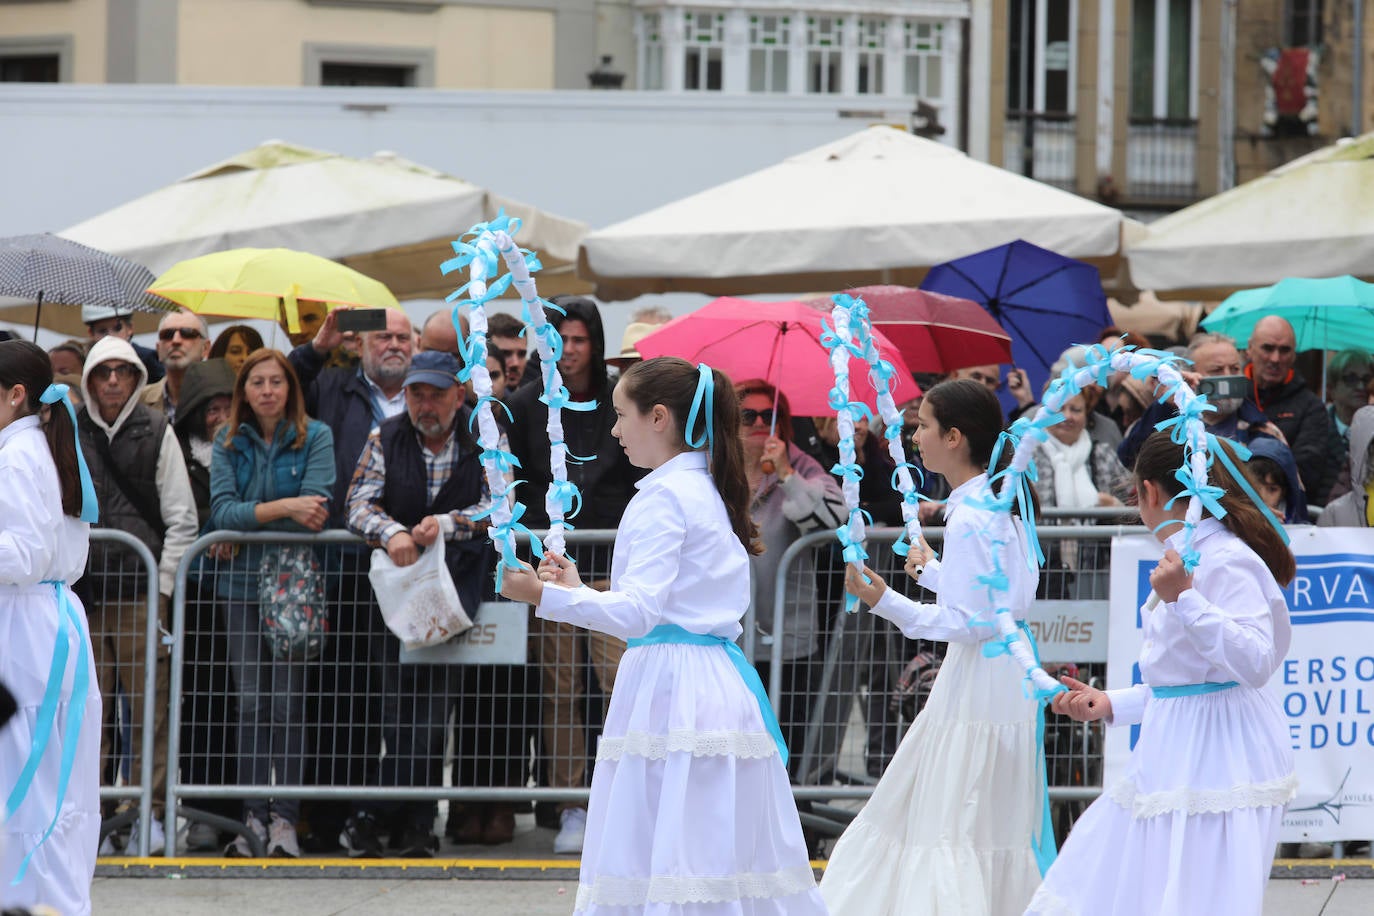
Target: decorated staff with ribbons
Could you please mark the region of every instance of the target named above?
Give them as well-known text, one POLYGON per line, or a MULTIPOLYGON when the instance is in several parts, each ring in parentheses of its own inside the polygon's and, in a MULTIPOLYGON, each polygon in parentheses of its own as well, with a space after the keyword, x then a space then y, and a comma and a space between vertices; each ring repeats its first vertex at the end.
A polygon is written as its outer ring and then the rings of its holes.
POLYGON ((101 705, 83 607, 69 586, 85 572, 90 526, 97 518, 96 494, 77 443, 75 414, 64 385, 55 385, 47 354, 29 341, 4 341, 0 343, 0 473, 6 484, 0 491, 0 679, 16 697, 19 712, 0 732, 0 788, 5 798, 4 824, 0 831, 0 910, 48 905, 65 916, 91 913, 90 893, 99 839, 99 736, 101 705))
POLYGON ((673 357, 658 357, 628 368, 612 394, 618 421, 613 431, 633 465, 648 469, 617 530, 609 592, 588 588, 567 559, 550 549, 537 568, 507 569, 503 594, 513 600, 536 604, 539 617, 593 629, 628 640, 597 754, 575 912, 581 915, 641 912, 799 916, 826 913, 814 880, 785 765, 787 753, 771 704, 753 667, 736 644, 750 600, 749 557, 758 551, 740 437, 740 409, 731 381, 720 372, 673 357))
MULTIPOLYGON (((1048 822, 1038 697, 1022 684, 1026 669, 1002 656, 1008 644, 995 622, 1004 615, 1017 633, 1037 590, 1038 568, 1025 560, 1033 549, 1033 501, 1007 511, 995 504, 986 469, 1002 470, 995 458, 1002 431, 1002 412, 994 395, 978 381, 956 380, 935 385, 923 397, 915 439, 924 467, 945 476, 953 490, 947 501, 943 561, 920 539, 910 544, 907 569, 924 568, 921 584, 937 594, 934 603, 917 603, 890 589, 871 568, 847 569, 846 587, 877 614, 894 622, 907 637, 949 641, 949 649, 926 704, 908 732, 868 802, 834 848, 820 889, 835 913, 882 916, 942 913, 1003 916, 1022 912, 1055 850, 1048 822)), ((1014 482, 1000 477, 1002 492, 1014 482)))
POLYGON ((1167 549, 1150 576, 1152 595, 1140 612, 1144 640, 1138 667, 1142 684, 1104 692, 1065 677, 1071 692, 1055 697, 1052 709, 1080 721, 1105 720, 1109 725, 1140 727, 1124 778, 1106 791, 1080 818, 1026 912, 1040 916, 1110 913, 1120 916, 1210 916, 1217 913, 1259 916, 1285 806, 1297 793, 1294 761, 1283 711, 1264 686, 1285 658, 1292 631, 1282 586, 1293 580, 1296 565, 1284 532, 1246 477, 1243 447, 1208 435, 1200 417, 1211 406, 1188 390, 1173 367, 1146 354, 1118 353, 1098 356, 1097 366, 1156 375, 1179 409, 1179 418, 1160 424, 1138 453, 1134 471, 1141 518, 1167 549))
MULTIPOLYGON (((519 232, 520 222, 500 212, 496 220, 477 224, 452 243, 456 256, 440 265, 444 274, 468 268, 471 280, 446 297, 451 303, 468 296, 470 333, 465 338, 459 317, 459 303, 453 306, 452 317, 464 366, 458 380, 471 381, 478 400, 474 414, 478 424, 481 459, 493 498, 489 535, 498 548, 497 587, 499 591, 505 570, 518 568, 517 535, 529 531, 521 521, 526 507, 512 495, 519 481, 508 482, 519 467, 519 460, 503 447, 492 404, 505 408, 493 395, 486 367, 487 342, 486 304, 514 285, 521 298, 523 319, 541 357, 544 390, 539 400, 548 406, 548 431, 553 480, 544 498, 551 526, 543 544, 563 554, 566 517, 576 514, 582 496, 567 477, 568 454, 563 438, 561 409, 590 410, 597 405, 573 402, 556 366, 562 350, 562 338, 544 317, 544 306, 558 310, 558 306, 539 298, 532 275, 542 267, 535 253, 518 248, 511 237, 519 232), (500 259, 504 259, 509 272, 500 276, 500 259)), ((531 547, 537 557, 544 553, 539 541, 531 537, 531 547)))

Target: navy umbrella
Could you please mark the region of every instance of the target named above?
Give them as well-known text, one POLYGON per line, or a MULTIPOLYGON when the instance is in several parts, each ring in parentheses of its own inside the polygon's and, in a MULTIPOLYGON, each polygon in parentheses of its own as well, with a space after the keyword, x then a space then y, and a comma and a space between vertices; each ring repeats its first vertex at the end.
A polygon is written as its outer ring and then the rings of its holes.
POLYGON ((1067 348, 1078 343, 1096 343, 1103 329, 1112 324, 1100 278, 1096 267, 1019 240, 932 267, 920 288, 973 300, 981 304, 1012 337, 1012 354, 1016 366, 1026 371, 1033 391, 1038 394, 1049 377, 1049 368, 1067 348))
POLYGON ((35 300, 35 336, 42 306, 45 302, 72 305, 88 305, 156 312, 175 310, 177 304, 145 292, 155 279, 152 272, 138 263, 53 235, 44 233, 0 238, 0 295, 35 300))

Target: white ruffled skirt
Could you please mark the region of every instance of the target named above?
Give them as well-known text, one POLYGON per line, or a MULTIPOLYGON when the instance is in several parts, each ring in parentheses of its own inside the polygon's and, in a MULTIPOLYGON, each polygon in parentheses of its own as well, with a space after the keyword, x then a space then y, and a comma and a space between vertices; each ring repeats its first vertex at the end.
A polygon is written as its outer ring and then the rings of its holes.
POLYGON ((1206 916, 1259 916, 1285 807, 1298 791, 1294 762, 1277 700, 1264 691, 1240 687, 1206 695, 1151 699, 1146 708, 1139 737, 1123 780, 1112 786, 1080 817, 1027 912, 1039 916, 1084 916, 1109 912, 1118 916, 1206 916))
MULTIPOLYGON (((83 629, 84 655, 89 677, 84 715, 76 734, 67 732, 66 723, 78 650, 76 633, 69 627, 68 658, 51 735, 25 799, 0 830, 0 908, 50 906, 66 916, 82 916, 91 912, 90 889, 95 867, 100 826, 99 761, 101 703, 88 634, 83 629), (60 812, 57 808, 57 794, 63 751, 71 742, 77 742, 75 761, 60 812), (25 856, 38 846, 19 885, 11 884, 25 856), (56 815, 58 824, 46 842, 37 846, 56 815)), ((0 587, 0 679, 15 696, 19 712, 0 731, 0 816, 30 752, 52 660, 59 615, 53 587, 44 585, 28 588, 0 587)), ((85 613, 78 598, 70 596, 78 617, 84 621, 85 613)))
POLYGON ((714 916, 731 913, 752 916, 805 916, 827 912, 817 890, 788 777, 756 701, 722 647, 660 644, 630 648, 620 664, 594 771, 575 912, 592 916, 714 916))
POLYGON ((1043 780, 1038 771, 1035 703, 1023 697, 1020 669, 1007 655, 985 659, 980 644, 951 643, 926 705, 909 730, 867 804, 834 847, 820 887, 830 911, 843 916, 1007 916, 1021 913, 1040 880, 1031 837, 1042 815, 1043 780))

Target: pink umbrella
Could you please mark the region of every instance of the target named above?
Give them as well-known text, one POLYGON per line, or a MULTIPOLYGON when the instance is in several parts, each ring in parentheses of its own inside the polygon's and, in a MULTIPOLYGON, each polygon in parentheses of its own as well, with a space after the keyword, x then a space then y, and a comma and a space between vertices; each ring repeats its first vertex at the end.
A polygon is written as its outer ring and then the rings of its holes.
MULTIPOLYGON (((640 340, 636 347, 645 358, 672 355, 713 366, 737 381, 758 377, 770 382, 787 395, 793 415, 814 417, 833 414, 828 395, 834 383, 826 349, 820 344, 825 314, 811 305, 799 301, 763 302, 723 296, 690 314, 677 318, 640 340)), ((881 358, 892 364, 895 370, 891 385, 894 399, 898 405, 921 394, 900 352, 880 331, 873 331, 881 358)), ((851 400, 860 401, 875 408, 877 397, 859 360, 851 360, 851 400)))

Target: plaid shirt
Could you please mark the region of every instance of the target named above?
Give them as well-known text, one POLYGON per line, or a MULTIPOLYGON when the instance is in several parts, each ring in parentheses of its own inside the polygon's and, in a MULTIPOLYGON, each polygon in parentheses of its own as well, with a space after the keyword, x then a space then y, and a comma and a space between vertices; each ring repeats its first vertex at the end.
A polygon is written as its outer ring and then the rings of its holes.
MULTIPOLYGON (((382 508, 386 469, 379 429, 374 429, 369 436, 351 482, 348 497, 347 527, 373 545, 386 545, 393 536, 410 530, 389 516, 382 508)), ((444 537, 449 540, 470 539, 476 526, 471 518, 488 510, 492 501, 486 479, 483 475, 481 499, 472 506, 437 515, 444 537)), ((421 451, 425 463, 429 503, 433 501, 451 474, 456 446, 456 438, 451 433, 439 453, 432 453, 420 439, 421 451)), ((507 449, 503 433, 500 448, 507 449)))

